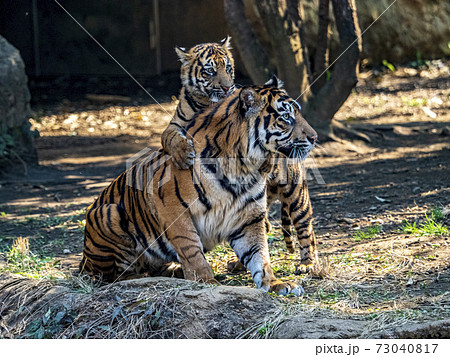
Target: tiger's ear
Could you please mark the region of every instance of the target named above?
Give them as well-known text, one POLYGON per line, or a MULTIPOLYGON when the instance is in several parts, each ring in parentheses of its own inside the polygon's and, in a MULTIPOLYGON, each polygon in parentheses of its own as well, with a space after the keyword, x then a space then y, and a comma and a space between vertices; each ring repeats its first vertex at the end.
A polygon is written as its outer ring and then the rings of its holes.
POLYGON ((259 104, 258 98, 259 98, 258 94, 250 87, 246 87, 241 90, 240 97, 240 108, 242 117, 247 117, 250 113, 255 111, 259 104))
POLYGON ((186 48, 177 46, 175 48, 175 52, 176 52, 182 64, 184 65, 188 64, 190 59, 191 59, 191 55, 186 48))
POLYGON ((227 35, 226 38, 222 39, 220 42, 221 45, 227 49, 230 50, 232 49, 231 44, 231 36, 227 35))
POLYGON ((277 88, 280 89, 283 87, 284 83, 274 75, 273 75, 270 80, 265 83, 266 86, 272 86, 277 88))

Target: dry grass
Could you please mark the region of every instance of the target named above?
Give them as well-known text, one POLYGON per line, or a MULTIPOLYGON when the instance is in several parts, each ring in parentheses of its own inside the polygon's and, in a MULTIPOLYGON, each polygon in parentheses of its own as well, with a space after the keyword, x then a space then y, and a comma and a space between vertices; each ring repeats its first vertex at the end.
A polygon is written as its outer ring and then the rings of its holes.
POLYGON ((65 278, 66 274, 59 269, 59 261, 49 257, 42 258, 35 254, 30 249, 28 237, 17 237, 14 241, 11 247, 3 253, 0 253, 4 258, 6 264, 0 264, 0 273, 5 272, 18 274, 35 279, 48 279, 65 278))

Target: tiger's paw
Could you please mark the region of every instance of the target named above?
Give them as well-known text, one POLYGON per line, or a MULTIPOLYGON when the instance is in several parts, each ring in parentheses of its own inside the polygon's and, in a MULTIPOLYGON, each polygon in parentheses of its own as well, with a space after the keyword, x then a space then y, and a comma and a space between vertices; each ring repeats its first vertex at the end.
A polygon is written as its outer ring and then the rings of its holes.
POLYGON ((277 280, 273 280, 270 284, 269 292, 273 292, 277 294, 277 295, 281 295, 285 296, 286 295, 293 294, 296 296, 303 296, 305 292, 303 288, 299 285, 295 284, 291 282, 284 282, 280 280, 276 279, 277 280))
POLYGON ((294 273, 296 275, 306 274, 312 271, 312 270, 314 266, 313 264, 300 264, 300 265, 296 267, 296 269, 294 273))
POLYGON ((173 161, 177 168, 182 169, 187 169, 194 164, 195 152, 193 146, 192 140, 188 139, 185 137, 179 136, 177 141, 172 148, 170 153, 172 157, 173 161))
POLYGON ((177 278, 182 279, 184 278, 184 274, 182 269, 181 264, 172 262, 174 263, 169 263, 164 265, 158 275, 165 277, 173 277, 177 278))
POLYGON ((246 267, 236 258, 227 262, 227 271, 231 273, 237 272, 241 272, 246 271, 246 267))

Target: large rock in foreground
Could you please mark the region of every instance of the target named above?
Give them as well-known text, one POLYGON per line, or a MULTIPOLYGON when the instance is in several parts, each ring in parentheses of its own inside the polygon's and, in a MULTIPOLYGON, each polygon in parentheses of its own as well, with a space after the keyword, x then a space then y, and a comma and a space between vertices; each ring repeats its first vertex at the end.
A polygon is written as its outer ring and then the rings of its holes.
POLYGON ((25 66, 18 50, 14 47, 4 38, 0 36, 0 168, 4 171, 8 169, 14 161, 20 161, 29 163, 33 163, 37 161, 36 151, 33 144, 33 140, 29 122, 30 110, 30 95, 27 84, 27 77, 25 73, 25 66))
POLYGON ((450 338, 450 320, 444 320, 417 324, 413 322, 400 328, 390 328, 386 330, 372 330, 369 320, 354 316, 338 316, 326 310, 317 310, 303 304, 301 299, 293 298, 286 304, 263 292, 248 287, 210 286, 173 278, 146 278, 126 281, 94 288, 90 279, 74 278, 57 282, 46 280, 39 281, 9 274, 0 276, 0 338, 219 338, 359 338, 363 337, 380 338, 450 338))

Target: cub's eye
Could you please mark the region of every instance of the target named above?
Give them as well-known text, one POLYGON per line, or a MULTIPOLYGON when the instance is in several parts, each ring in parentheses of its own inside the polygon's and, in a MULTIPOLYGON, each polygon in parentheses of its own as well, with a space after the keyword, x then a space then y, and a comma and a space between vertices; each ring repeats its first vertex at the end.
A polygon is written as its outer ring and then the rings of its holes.
POLYGON ((209 68, 205 68, 205 72, 209 75, 214 75, 215 73, 215 72, 214 68, 210 67, 209 68))
POLYGON ((227 65, 226 68, 227 73, 230 73, 232 70, 232 66, 231 65, 227 65))

